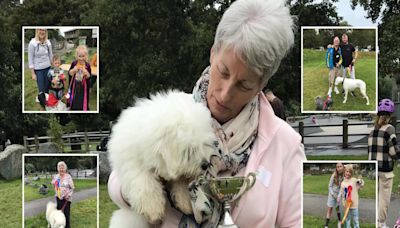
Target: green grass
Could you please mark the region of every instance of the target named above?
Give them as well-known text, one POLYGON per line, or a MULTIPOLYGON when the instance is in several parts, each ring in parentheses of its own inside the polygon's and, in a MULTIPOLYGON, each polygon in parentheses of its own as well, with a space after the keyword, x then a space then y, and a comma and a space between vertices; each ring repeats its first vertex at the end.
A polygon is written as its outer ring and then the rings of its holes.
MULTIPOLYGON (((328 186, 331 175, 332 174, 325 174, 323 175, 304 175, 303 178, 303 192, 305 193, 309 193, 323 195, 328 195, 328 186)), ((359 190, 359 196, 360 198, 364 198, 375 199, 375 185, 375 180, 370 180, 365 177, 363 178, 364 182, 364 186, 363 188, 359 190)))
MULTIPOLYGON (((70 217, 71 227, 97 227, 97 197, 91 197, 91 198, 81 201, 77 203, 71 203, 70 217)), ((29 218, 25 219, 25 227, 47 227, 47 223, 44 211, 36 216, 29 218)))
POLYGON ((0 209, 1 213, 0 220, 0 227, 21 227, 22 215, 22 195, 21 178, 16 180, 8 181, 4 180, 0 180, 0 209))
MULTIPOLYGON (((359 56, 355 65, 356 73, 355 78, 364 80, 367 86, 367 95, 370 101, 370 105, 366 106, 366 100, 362 96, 358 88, 355 92, 356 97, 352 97, 349 93, 346 105, 342 103, 343 99, 343 95, 332 92, 333 106, 333 111, 374 111, 376 106, 376 67, 375 52, 367 53, 363 53, 359 52, 359 56)), ((326 66, 325 61, 325 51, 320 51, 305 49, 303 51, 303 111, 315 111, 315 97, 320 96, 325 99, 328 89, 329 82, 328 77, 329 70, 326 66)), ((338 88, 340 92, 342 89, 341 85, 338 88)))
MULTIPOLYGON (((24 198, 25 202, 31 201, 37 199, 50 197, 55 195, 55 192, 53 187, 51 184, 51 179, 49 178, 47 179, 42 179, 38 181, 32 181, 32 183, 36 183, 40 186, 39 187, 35 187, 27 185, 24 186, 24 198), (38 190, 41 185, 42 184, 46 184, 50 190, 48 194, 47 195, 43 195, 38 193, 38 190)), ((97 186, 97 180, 95 179, 85 179, 87 180, 81 179, 74 179, 75 190, 73 191, 77 192, 84 189, 92 188, 97 186)))
POLYGON ((100 184, 99 199, 100 200, 99 205, 99 206, 100 228, 108 228, 110 219, 113 212, 114 211, 118 209, 118 206, 113 203, 109 197, 107 188, 107 184, 100 184))
MULTIPOLYGON (((36 80, 32 80, 31 71, 29 68, 27 56, 27 52, 25 52, 24 55, 25 56, 24 61, 25 66, 24 69, 24 78, 23 76, 24 84, 24 111, 40 111, 40 107, 39 103, 35 103, 35 99, 38 94, 38 89, 36 80)), ((89 107, 90 111, 94 111, 98 110, 97 107, 97 88, 96 84, 99 83, 96 80, 96 83, 91 90, 89 101, 89 107)), ((66 63, 71 63, 75 59, 74 54, 74 50, 69 54, 64 54, 66 57, 66 63)), ((96 52, 96 48, 89 48, 89 57, 90 55, 89 62, 91 59, 92 55, 96 52)), ((66 87, 68 86, 68 77, 66 77, 66 87)))
MULTIPOLYGON (((368 160, 368 155, 327 155, 323 156, 319 155, 308 155, 306 160, 328 160, 337 161, 341 160, 345 161, 350 160, 368 160)), ((400 195, 400 188, 398 187, 400 183, 400 166, 399 168, 395 162, 395 165, 393 171, 395 175, 393 179, 393 183, 392 192, 400 195)))
POLYGON ((335 161, 340 160, 368 160, 368 156, 367 154, 365 155, 307 155, 307 160, 331 160, 335 161))
MULTIPOLYGON (((304 215, 303 218, 303 227, 312 228, 320 228, 325 226, 325 219, 321 217, 321 218, 313 216, 308 215, 304 215)), ((361 220, 360 222, 360 227, 365 228, 375 228, 375 224, 369 223, 363 223, 361 220)), ((335 218, 332 222, 332 219, 329 224, 329 228, 336 228, 337 226, 337 221, 335 218)), ((343 225, 342 227, 344 227, 343 225)))
POLYGON ((398 186, 399 186, 400 182, 400 167, 397 166, 398 162, 394 167, 393 172, 395 176, 393 179, 393 182, 392 193, 399 194, 400 194, 400 190, 398 186))
MULTIPOLYGON (((0 227, 21 227, 22 217, 22 193, 21 178, 16 180, 10 181, 0 180, 0 209, 1 213, 0 220, 0 227)), ((119 208, 110 200, 107 189, 107 184, 99 184, 99 206, 100 228, 108 228, 110 219, 113 211, 117 210, 119 208)), ((84 209, 90 210, 95 212, 95 208, 87 207, 86 201, 83 206, 78 206, 79 202, 71 207, 72 216, 77 216, 80 212, 84 213, 84 209)), ((85 227, 83 226, 73 225, 76 224, 72 221, 72 217, 71 220, 73 227, 85 227)), ((27 225, 36 222, 29 219, 26 224, 27 225)), ((34 227, 47 227, 45 223, 34 227)), ((96 199, 90 199, 88 204, 95 205, 92 201, 96 199)), ((45 221, 44 216, 40 219, 45 221)), ((83 219, 82 222, 86 222, 83 219)), ((95 226, 89 226, 92 227, 97 227, 95 226)))

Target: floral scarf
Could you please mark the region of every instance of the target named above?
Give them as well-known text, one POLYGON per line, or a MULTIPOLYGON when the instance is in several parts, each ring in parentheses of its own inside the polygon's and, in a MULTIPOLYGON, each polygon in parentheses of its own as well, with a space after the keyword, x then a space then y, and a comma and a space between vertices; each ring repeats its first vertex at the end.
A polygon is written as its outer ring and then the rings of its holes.
MULTIPOLYGON (((210 178, 222 175, 225 176, 233 176, 237 174, 241 168, 246 166, 253 144, 257 135, 258 124, 259 120, 259 97, 255 96, 242 110, 236 117, 225 123, 223 125, 219 124, 217 120, 213 119, 212 126, 218 140, 214 144, 216 153, 211 157, 211 164, 204 174, 206 178, 210 178)), ((196 222, 203 227, 216 227, 221 218, 222 210, 222 205, 218 202, 210 197, 208 188, 197 181, 193 181, 189 186, 189 190, 192 202, 192 206, 196 222)), ((193 90, 193 95, 196 102, 203 102, 207 107, 207 93, 210 77, 209 71, 210 67, 206 67, 193 90)), ((188 221, 180 221, 186 223, 188 221)))

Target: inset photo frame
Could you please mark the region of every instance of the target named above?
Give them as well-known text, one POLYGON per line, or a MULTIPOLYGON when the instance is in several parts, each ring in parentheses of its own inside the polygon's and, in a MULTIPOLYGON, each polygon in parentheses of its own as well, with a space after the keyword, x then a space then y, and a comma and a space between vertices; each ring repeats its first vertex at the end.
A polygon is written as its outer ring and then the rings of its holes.
POLYGON ((22 169, 22 199, 23 227, 91 227, 99 227, 99 158, 97 154, 23 154, 22 169))
POLYGON ((377 227, 378 209, 378 170, 377 161, 354 161, 307 161, 303 162, 302 194, 302 221, 303 227, 377 227))
POLYGON ((376 27, 325 27, 303 26, 301 29, 301 105, 302 113, 377 113, 378 88, 378 31, 376 27))
POLYGON ((99 113, 99 44, 99 26, 23 26, 22 29, 22 98, 22 113, 99 113))

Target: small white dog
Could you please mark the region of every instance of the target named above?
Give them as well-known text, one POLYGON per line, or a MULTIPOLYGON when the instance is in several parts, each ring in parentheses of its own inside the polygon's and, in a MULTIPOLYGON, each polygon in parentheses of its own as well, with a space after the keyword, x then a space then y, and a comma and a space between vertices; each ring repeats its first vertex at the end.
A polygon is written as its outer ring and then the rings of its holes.
POLYGON ((367 101, 366 105, 369 105, 369 99, 367 95, 366 94, 366 84, 363 80, 359 79, 353 79, 349 78, 337 77, 335 80, 335 90, 336 94, 339 94, 339 92, 337 88, 337 86, 339 83, 343 83, 343 89, 345 92, 344 100, 343 103, 346 103, 347 99, 348 93, 355 90, 357 88, 359 88, 362 95, 367 101))
POLYGON ((192 210, 188 188, 188 183, 206 170, 209 165, 210 157, 214 152, 213 144, 216 139, 211 125, 212 121, 210 112, 203 104, 194 102, 192 95, 176 91, 154 94, 148 99, 139 99, 134 106, 124 110, 113 128, 108 147, 110 164, 121 182, 121 191, 124 198, 130 205, 131 210, 121 209, 114 212, 110 222, 110 227, 144 227, 161 222, 165 214, 166 198, 162 181, 166 181, 174 204, 185 214, 191 214, 192 210))
POLYGON ((66 225, 66 219, 64 214, 61 210, 57 210, 57 207, 55 203, 53 202, 48 202, 46 208, 46 219, 48 223, 48 228, 64 228, 66 225))

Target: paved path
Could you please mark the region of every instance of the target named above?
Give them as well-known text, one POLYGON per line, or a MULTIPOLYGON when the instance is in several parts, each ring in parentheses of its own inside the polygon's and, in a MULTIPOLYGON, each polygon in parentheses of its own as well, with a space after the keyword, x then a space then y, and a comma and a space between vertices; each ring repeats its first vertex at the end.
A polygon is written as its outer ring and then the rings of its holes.
MULTIPOLYGON (((327 196, 318 195, 314 194, 303 194, 303 214, 307 215, 311 215, 323 218, 325 217, 327 208, 326 204, 327 200, 327 196)), ((371 199, 361 199, 359 206, 359 212, 360 220, 370 223, 375 223, 375 200, 371 199)), ((392 197, 391 202, 389 208, 387 220, 387 224, 389 227, 393 227, 396 221, 398 216, 400 216, 400 198, 392 197)), ((336 214, 334 210, 333 217, 334 215, 336 219, 336 214)))
POLYGON ((353 155, 367 155, 368 153, 367 147, 366 149, 365 147, 359 148, 352 148, 344 149, 340 147, 336 146, 320 146, 316 148, 305 148, 305 151, 306 155, 353 155))
MULTIPOLYGON (((327 207, 326 202, 327 204, 327 196, 312 194, 303 194, 303 213, 305 214, 323 218, 326 216, 327 207)), ((376 208, 374 199, 360 199, 359 204, 359 215, 360 221, 371 223, 375 223, 375 208, 376 208)), ((334 212, 333 215, 337 215, 334 212)))
MULTIPOLYGON (((45 212, 47 203, 48 201, 52 201, 55 202, 55 197, 46 197, 48 198, 44 198, 35 200, 25 203, 24 208, 24 214, 25 218, 32 217, 37 215, 43 212, 45 212)), ((75 203, 97 195, 97 188, 92 188, 88 189, 85 189, 74 193, 72 199, 72 203, 75 203)))

